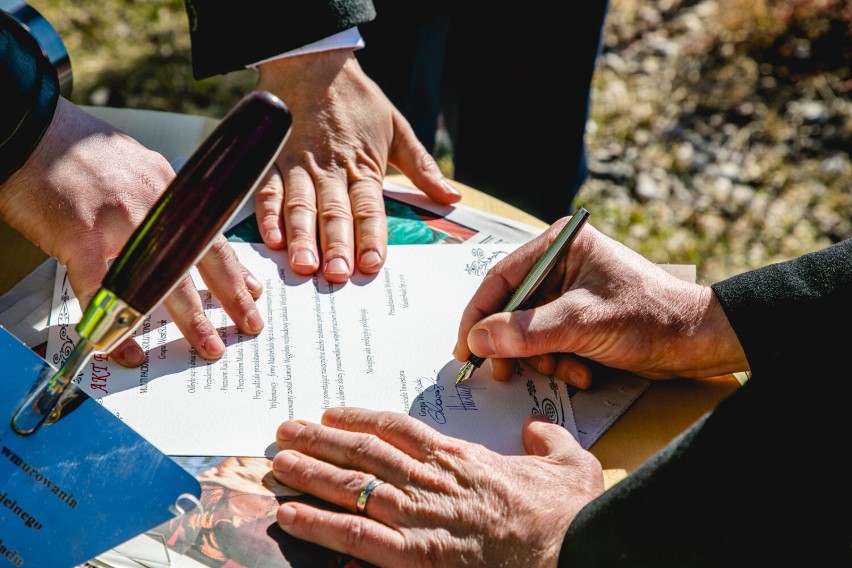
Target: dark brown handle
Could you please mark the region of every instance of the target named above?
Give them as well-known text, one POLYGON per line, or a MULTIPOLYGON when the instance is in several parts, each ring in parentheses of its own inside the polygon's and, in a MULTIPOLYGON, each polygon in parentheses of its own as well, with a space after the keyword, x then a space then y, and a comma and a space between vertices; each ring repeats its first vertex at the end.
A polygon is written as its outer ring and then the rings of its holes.
POLYGON ((281 148, 292 121, 289 111, 283 102, 268 92, 255 91, 241 100, 227 115, 188 160, 126 244, 104 279, 102 285, 141 313, 148 313, 166 296, 200 258, 215 237, 257 186, 281 148))

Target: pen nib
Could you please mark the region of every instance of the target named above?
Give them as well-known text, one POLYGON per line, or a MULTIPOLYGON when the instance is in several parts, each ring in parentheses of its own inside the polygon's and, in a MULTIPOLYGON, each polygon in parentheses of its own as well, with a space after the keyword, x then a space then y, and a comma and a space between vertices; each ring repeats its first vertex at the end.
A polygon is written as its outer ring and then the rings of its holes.
POLYGON ((472 374, 476 367, 469 361, 467 361, 460 370, 455 383, 456 385, 469 378, 472 374))

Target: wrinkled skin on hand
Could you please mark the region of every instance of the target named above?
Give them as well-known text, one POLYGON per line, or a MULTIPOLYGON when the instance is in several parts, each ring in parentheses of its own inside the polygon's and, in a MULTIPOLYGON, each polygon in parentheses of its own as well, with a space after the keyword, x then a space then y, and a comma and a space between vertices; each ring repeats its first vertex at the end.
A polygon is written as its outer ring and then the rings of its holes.
MULTIPOLYGON (((117 257, 127 240, 174 177, 174 171, 163 156, 146 148, 130 137, 60 97, 53 121, 28 161, 0 187, 0 217, 45 252, 66 266, 72 288, 84 308, 99 288, 111 260, 117 257)), ((262 286, 240 263, 224 237, 220 235, 197 266, 204 281, 234 322, 244 333, 255 334, 263 329, 263 321, 254 303, 262 292, 262 286)), ((181 331, 201 357, 214 360, 224 354, 224 345, 214 325, 205 316, 201 300, 191 279, 187 275, 163 303, 181 331)), ((144 360, 144 353, 131 338, 115 348, 110 356, 125 366, 140 365, 144 360)))
POLYGON ((282 423, 276 436, 280 451, 273 460, 273 473, 280 482, 339 506, 350 512, 335 512, 298 502, 285 503, 278 509, 278 525, 289 534, 381 566, 522 566, 556 566, 564 532, 581 508, 604 491, 601 465, 590 453, 582 449, 568 431, 539 415, 531 416, 523 427, 523 440, 528 456, 504 456, 467 441, 444 436, 420 421, 400 413, 371 411, 349 407, 328 409, 322 417, 322 424, 294 421, 282 423), (359 492, 375 477, 385 481, 367 499, 364 515, 354 513, 359 492))
POLYGON ((567 218, 556 223, 544 233, 503 259, 490 270, 464 310, 453 355, 459 360, 465 360, 472 352, 491 359, 494 379, 506 380, 512 376, 516 360, 521 360, 544 374, 551 374, 579 388, 590 386, 595 364, 627 370, 651 379, 712 377, 749 368, 744 352, 719 303, 710 287, 680 280, 645 258, 586 224, 552 272, 539 288, 529 309, 506 313, 499 311, 565 223, 567 218))
POLYGON ((351 49, 340 49, 276 60, 260 66, 257 88, 270 91, 283 100, 291 111, 293 122, 287 141, 269 176, 256 195, 256 211, 262 239, 273 249, 287 248, 290 265, 297 273, 308 275, 320 269, 331 282, 345 282, 356 269, 367 275, 379 272, 387 256, 387 223, 382 193, 382 183, 388 164, 393 165, 430 198, 444 204, 456 203, 461 196, 444 178, 436 162, 417 139, 410 125, 379 88, 361 69, 351 49))

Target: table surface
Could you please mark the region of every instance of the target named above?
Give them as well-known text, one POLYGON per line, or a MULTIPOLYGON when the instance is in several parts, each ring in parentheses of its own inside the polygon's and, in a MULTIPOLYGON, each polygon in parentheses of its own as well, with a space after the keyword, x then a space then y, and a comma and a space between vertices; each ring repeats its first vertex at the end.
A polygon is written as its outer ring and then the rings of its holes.
MULTIPOLYGON (((635 469, 696 420, 739 387, 740 383, 732 374, 711 379, 656 381, 597 442, 591 449, 606 470, 608 485, 616 482, 635 469)), ((150 111, 86 107, 89 111, 132 135, 148 146, 159 150, 170 160, 186 151, 187 145, 197 144, 216 124, 215 119, 150 111), (173 136, 176 126, 187 139, 173 136)), ((0 295, 6 291, 46 259, 46 255, 5 224, 0 221, 0 261, 4 268, 0 274, 0 295)), ((453 182, 462 194, 465 205, 541 228, 548 226, 544 222, 506 203, 468 186, 453 182)), ((404 176, 393 174, 387 179, 411 185, 404 176)))

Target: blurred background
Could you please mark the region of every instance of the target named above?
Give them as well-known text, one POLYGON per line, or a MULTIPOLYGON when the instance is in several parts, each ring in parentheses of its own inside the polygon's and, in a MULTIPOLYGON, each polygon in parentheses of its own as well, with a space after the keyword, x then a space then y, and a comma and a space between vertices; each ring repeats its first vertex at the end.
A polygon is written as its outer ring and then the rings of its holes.
MULTIPOLYGON (((852 1, 837 0, 611 0, 592 93, 592 109, 587 128, 590 175, 576 202, 591 211, 594 226, 657 262, 696 264, 700 282, 709 283, 754 267, 796 256, 852 237, 852 73, 852 1)), ((199 81, 192 79, 189 35, 184 0, 30 0, 30 4, 45 16, 63 37, 75 75, 71 100, 77 104, 150 109, 221 117, 254 85, 255 73, 248 70, 199 81)), ((452 149, 441 145, 439 159, 446 174, 452 178, 452 149)))

